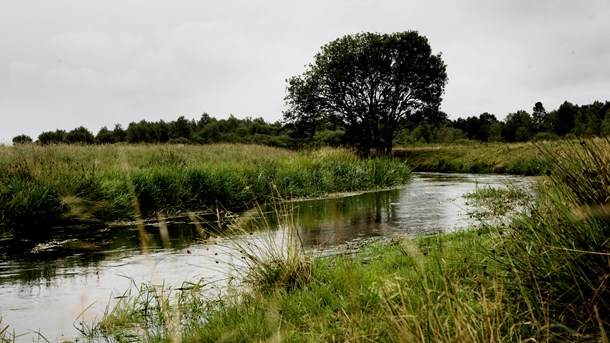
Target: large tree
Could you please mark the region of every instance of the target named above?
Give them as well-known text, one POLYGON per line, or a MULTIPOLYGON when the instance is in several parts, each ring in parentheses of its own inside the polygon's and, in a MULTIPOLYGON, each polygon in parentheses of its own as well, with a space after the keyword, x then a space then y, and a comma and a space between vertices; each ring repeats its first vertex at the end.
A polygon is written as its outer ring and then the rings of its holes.
POLYGON ((361 154, 368 155, 372 149, 385 153, 390 153, 392 149, 392 139, 401 127, 408 121, 411 116, 430 108, 434 109, 438 108, 447 79, 446 68, 440 54, 433 55, 427 38, 413 31, 388 34, 364 33, 345 36, 327 44, 314 56, 314 63, 309 65, 303 74, 288 79, 286 102, 288 108, 284 115, 285 122, 303 129, 316 126, 319 121, 335 122, 345 127, 347 139, 359 149, 361 154))

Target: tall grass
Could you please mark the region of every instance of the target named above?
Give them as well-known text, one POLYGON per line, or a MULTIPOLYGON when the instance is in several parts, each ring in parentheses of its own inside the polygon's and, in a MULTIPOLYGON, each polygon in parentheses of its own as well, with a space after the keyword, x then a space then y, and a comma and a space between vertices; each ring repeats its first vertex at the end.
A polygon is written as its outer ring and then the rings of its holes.
POLYGON ((505 294, 501 284, 490 277, 486 258, 476 238, 480 232, 473 231, 416 240, 402 239, 370 244, 357 251, 348 250, 334 256, 314 259, 311 266, 311 276, 297 288, 278 287, 246 293, 237 300, 225 301, 206 314, 205 319, 200 325, 189 329, 199 341, 359 341, 456 342, 494 342, 518 340, 520 336, 509 331, 514 325, 512 316, 507 316, 505 294))
POLYGON ((118 301, 111 307, 107 308, 103 318, 98 323, 80 323, 79 330, 85 339, 96 341, 103 339, 107 341, 128 342, 180 342, 183 326, 196 325, 204 314, 206 307, 201 295, 204 285, 201 279, 198 283, 186 283, 178 289, 171 289, 163 285, 144 284, 140 285, 135 284, 122 295, 118 297, 118 301))
MULTIPOLYGON (((417 171, 453 172, 468 173, 486 173, 528 175, 541 175, 548 169, 549 163, 533 143, 475 143, 468 145, 435 145, 431 144, 423 147, 400 148, 394 149, 394 156, 407 162, 417 171)), ((550 143, 544 142, 537 143, 554 150, 558 145, 569 144, 569 140, 550 143)))
POLYGON ((515 223, 506 239, 502 240, 497 258, 502 270, 506 270, 507 287, 515 301, 513 311, 525 311, 530 317, 531 331, 545 339, 573 340, 578 339, 601 339, 607 342, 607 332, 610 327, 610 142, 606 139, 593 139, 572 143, 555 152, 542 146, 542 152, 554 163, 548 171, 548 178, 542 186, 541 196, 531 215, 515 223))
POLYGON ((0 147, 0 231, 12 230, 24 235, 30 229, 36 234, 44 234, 48 227, 73 223, 101 223, 111 221, 136 219, 132 202, 134 192, 143 218, 154 217, 158 214, 168 215, 214 209, 221 207, 236 211, 248 208, 257 203, 264 203, 277 190, 283 198, 322 196, 328 193, 360 190, 401 185, 410 178, 410 169, 403 163, 389 159, 361 160, 348 150, 325 150, 299 153, 282 149, 258 146, 221 144, 206 146, 165 146, 159 145, 137 146, 122 145, 100 146, 40 146, 28 145, 12 147, 0 147))

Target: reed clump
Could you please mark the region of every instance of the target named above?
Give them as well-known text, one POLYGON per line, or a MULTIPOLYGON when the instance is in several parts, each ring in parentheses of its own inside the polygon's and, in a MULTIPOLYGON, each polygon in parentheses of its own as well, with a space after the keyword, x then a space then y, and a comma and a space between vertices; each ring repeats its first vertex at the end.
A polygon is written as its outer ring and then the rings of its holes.
POLYGON ((128 342, 180 342, 189 340, 182 337, 184 327, 198 324, 207 307, 201 297, 202 290, 205 286, 201 280, 196 283, 186 283, 178 289, 172 289, 163 285, 142 284, 138 285, 134 284, 123 294, 116 298, 116 303, 107 309, 102 319, 95 323, 87 323, 81 322, 77 328, 85 339, 96 341, 102 339, 107 341, 128 342))
MULTIPOLYGON (((223 253, 234 262, 218 265, 227 273, 228 279, 216 280, 216 284, 205 284, 202 279, 196 284, 186 284, 176 290, 162 285, 154 285, 150 284, 134 285, 121 296, 116 304, 109 306, 100 321, 93 323, 81 323, 80 330, 84 337, 93 340, 101 338, 112 341, 128 341, 136 339, 143 341, 201 341, 202 339, 197 329, 204 325, 209 315, 221 311, 234 311, 230 304, 246 304, 248 298, 254 294, 269 294, 279 290, 292 293, 312 281, 312 254, 305 251, 300 241, 294 208, 287 202, 278 199, 267 206, 260 206, 239 216, 234 216, 221 237, 215 237, 217 232, 210 232, 206 238, 201 238, 208 244, 221 244, 223 253), (215 286, 225 289, 220 298, 208 291, 215 286), (240 287, 239 293, 235 287, 240 287), (220 285, 226 281, 226 285, 220 285)), ((264 322, 257 321, 246 323, 257 330, 265 330, 264 322)), ((232 332, 228 331, 209 338, 213 341, 232 336, 232 332)), ((240 336, 242 341, 251 341, 247 336, 240 336)))
POLYGON ((466 203, 474 209, 469 214, 478 220, 489 225, 499 225, 509 223, 518 215, 531 206, 533 199, 533 195, 510 184, 499 187, 492 187, 488 186, 477 188, 474 192, 465 194, 466 203))
POLYGON ((311 252, 307 252, 303 246, 299 233, 300 224, 293 204, 283 201, 274 201, 266 211, 261 207, 250 213, 255 215, 243 216, 231 224, 230 230, 234 233, 240 233, 244 235, 254 227, 257 237, 250 235, 247 240, 235 240, 234 243, 239 250, 244 262, 243 269, 245 273, 243 276, 244 284, 256 292, 266 293, 278 289, 289 291, 297 289, 311 280, 313 254, 311 252))

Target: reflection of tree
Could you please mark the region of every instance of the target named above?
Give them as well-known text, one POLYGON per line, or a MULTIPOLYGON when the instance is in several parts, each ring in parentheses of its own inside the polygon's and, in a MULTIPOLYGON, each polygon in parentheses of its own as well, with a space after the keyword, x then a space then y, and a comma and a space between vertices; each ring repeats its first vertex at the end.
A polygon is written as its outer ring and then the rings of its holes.
MULTIPOLYGON (((140 253, 140 239, 135 228, 131 226, 105 228, 78 228, 64 229, 62 234, 57 235, 50 241, 41 243, 16 239, 5 239, 0 244, 0 254, 3 258, 3 267, 8 271, 0 274, 0 284, 14 282, 25 284, 37 283, 44 279, 48 284, 51 280, 61 277, 67 278, 76 276, 70 271, 79 268, 97 268, 101 262, 108 260, 117 260, 140 253)), ((169 229, 172 250, 182 250, 197 240, 196 232, 193 225, 178 222, 170 225, 169 229)), ((158 226, 149 224, 146 229, 150 237, 151 249, 164 249, 158 226)))
POLYGON ((314 246, 340 244, 358 238, 382 235, 389 223, 393 221, 394 216, 390 204, 399 198, 399 190, 374 192, 340 198, 302 202, 298 207, 298 215, 300 227, 299 233, 305 245, 314 246))

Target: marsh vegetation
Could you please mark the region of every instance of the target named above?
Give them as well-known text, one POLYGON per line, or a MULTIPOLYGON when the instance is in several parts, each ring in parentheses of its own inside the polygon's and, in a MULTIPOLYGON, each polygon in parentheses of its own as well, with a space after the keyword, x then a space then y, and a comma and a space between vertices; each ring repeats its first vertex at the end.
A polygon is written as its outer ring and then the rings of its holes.
MULTIPOLYGON (((516 219, 496 225, 485 220, 480 228, 414 238, 399 237, 346 246, 343 252, 318 257, 302 247, 302 241, 296 229, 299 218, 290 207, 276 208, 288 235, 280 238, 288 244, 254 245, 257 252, 241 250, 248 272, 239 287, 228 290, 223 297, 211 299, 202 296, 202 286, 194 283, 177 293, 149 284, 135 286, 98 321, 81 328, 84 337, 120 341, 137 338, 147 341, 416 341, 494 342, 517 341, 608 341, 607 333, 610 323, 609 264, 610 143, 607 139, 571 140, 558 146, 540 144, 534 147, 545 166, 534 195, 509 188, 481 188, 467 196, 469 200, 483 205, 487 210, 482 218, 506 214, 508 201, 524 209, 516 219)), ((255 226, 266 227, 265 221, 235 221, 234 230, 248 232, 255 226)))
POLYGON ((0 233, 11 233, 30 238, 47 238, 53 231, 49 228, 68 225, 100 224, 116 221, 127 221, 194 212, 240 211, 268 202, 273 196, 286 199, 321 196, 328 193, 355 191, 396 186, 404 183, 410 178, 410 170, 404 163, 387 158, 361 159, 349 151, 340 149, 325 149, 300 153, 283 149, 251 145, 220 144, 201 146, 128 145, 84 146, 65 145, 49 146, 24 145, 13 147, 0 147, 0 233))
MULTIPOLYGON (((529 201, 528 211, 508 225, 486 226, 475 229, 414 239, 399 238, 365 245, 356 251, 316 259, 301 251, 302 257, 286 259, 280 255, 255 262, 264 269, 279 266, 277 259, 294 264, 289 267, 296 274, 287 279, 280 273, 255 273, 250 281, 253 286, 249 291, 231 293, 223 299, 206 303, 189 302, 186 308, 173 307, 173 311, 185 311, 185 317, 196 312, 198 318, 177 331, 142 329, 149 341, 238 341, 267 340, 290 341, 439 341, 472 342, 535 341, 608 341, 607 331, 610 326, 608 282, 610 260, 609 241, 610 142, 606 140, 586 140, 556 150, 541 149, 550 162, 549 169, 539 184, 535 199, 529 201)), ((522 199, 524 194, 510 191, 482 190, 471 198, 487 201, 496 197, 522 199)), ((145 304, 164 312, 163 298, 157 297, 145 304)), ((127 300, 129 310, 138 313, 143 303, 132 300, 127 300)), ((168 324, 158 315, 157 328, 165 328, 168 324)), ((112 313, 101 322, 108 325, 118 313, 112 313)), ((104 332, 112 337, 121 337, 110 331, 104 332)))

